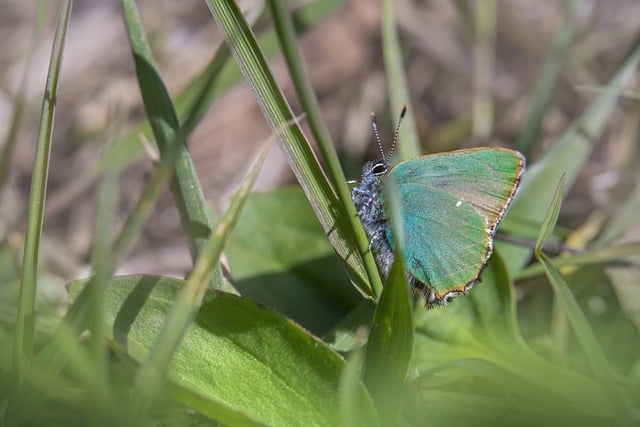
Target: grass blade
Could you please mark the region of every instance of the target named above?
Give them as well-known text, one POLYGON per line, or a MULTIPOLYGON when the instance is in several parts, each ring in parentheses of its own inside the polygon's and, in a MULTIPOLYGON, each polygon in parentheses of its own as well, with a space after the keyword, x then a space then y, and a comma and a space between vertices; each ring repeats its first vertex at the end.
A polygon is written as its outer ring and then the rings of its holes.
POLYGON ((204 294, 208 287, 208 278, 218 261, 226 241, 236 222, 271 145, 267 143, 250 172, 241 184, 231 201, 228 209, 213 230, 209 239, 204 246, 192 272, 178 295, 150 352, 147 360, 137 374, 134 389, 134 401, 133 408, 136 417, 145 413, 156 394, 163 379, 169 363, 202 302, 204 294))
POLYGON ((536 257, 543 266, 559 303, 576 337, 586 356, 594 375, 599 379, 603 387, 603 398, 607 400, 620 425, 630 425, 632 419, 626 408, 624 396, 619 389, 615 378, 602 349, 592 329, 565 281, 547 256, 542 251, 542 247, 552 233, 559 214, 565 182, 563 176, 558 185, 553 199, 545 217, 536 245, 535 252, 536 257))
POLYGON ((39 248, 42 227, 52 139, 53 121, 65 40, 71 12, 72 0, 66 0, 61 3, 58 16, 56 32, 53 43, 44 95, 29 198, 29 204, 18 309, 14 346, 13 363, 13 374, 16 385, 20 385, 24 372, 31 360, 33 351, 34 328, 35 318, 35 302, 37 291, 37 279, 39 248))
MULTIPOLYGON (((279 0, 269 0, 269 5, 271 9, 280 43, 298 96, 308 121, 311 131, 320 151, 327 171, 341 205, 346 209, 345 219, 350 223, 341 227, 346 230, 357 230, 356 235, 352 238, 357 239, 357 244, 360 248, 368 246, 368 240, 356 214, 348 187, 336 152, 323 121, 317 99, 297 47, 296 35, 292 18, 288 12, 286 2, 279 0)), ((381 294, 381 285, 373 257, 369 252, 365 252, 363 258, 365 269, 369 278, 375 294, 381 294)))
POLYGON ((532 153, 532 148, 539 136, 541 123, 549 105, 555 89, 559 81, 573 37, 573 21, 576 4, 576 0, 563 0, 564 8, 562 22, 557 28, 550 49, 543 65, 537 82, 532 94, 531 110, 516 142, 516 148, 528 157, 532 153))
MULTIPOLYGON (((392 115, 398 114, 405 104, 409 104, 411 99, 409 89, 402 53, 403 49, 398 38, 393 7, 391 0, 382 0, 382 11, 381 15, 382 23, 381 29, 383 56, 392 115)), ((397 156, 399 160, 407 160, 418 156, 422 154, 413 116, 413 109, 409 108, 406 114, 407 118, 399 131, 398 140, 402 142, 396 145, 397 156)))
MULTIPOLYGON (((130 0, 123 0, 122 5, 125 24, 136 66, 136 72, 146 112, 159 148, 161 161, 175 168, 170 187, 180 214, 181 221, 187 236, 192 259, 196 259, 213 225, 205 198, 186 145, 187 134, 180 127, 176 113, 165 86, 160 77, 149 45, 146 39, 134 2, 130 0)), ((218 287, 222 286, 221 274, 217 273, 212 283, 218 287)))
MULTIPOLYGON (((365 270, 351 230, 343 224, 346 213, 325 175, 299 126, 291 126, 279 134, 283 150, 287 156, 293 171, 310 201, 315 212, 328 235, 332 245, 344 261, 350 277, 363 294, 371 296, 378 287, 374 285, 374 291, 366 278, 365 270)), ((282 124, 292 120, 293 114, 288 103, 277 85, 258 44, 236 3, 229 0, 221 1, 208 0, 207 3, 218 25, 224 34, 234 56, 254 93, 263 113, 272 129, 278 129, 282 124)), ((369 279, 373 284, 377 279, 373 274, 369 279)))
POLYGON ((495 75, 495 41, 497 29, 497 19, 498 9, 496 0, 487 0, 477 7, 475 12, 474 80, 473 119, 472 136, 483 143, 487 143, 493 129, 494 115, 494 105, 492 97, 493 80, 495 75))
MULTIPOLYGON (((605 87, 606 89, 572 125, 549 151, 527 170, 523 177, 518 195, 501 225, 501 231, 524 238, 533 238, 538 236, 538 226, 546 215, 546 208, 540 204, 539 199, 550 198, 561 175, 566 174, 567 185, 571 187, 595 146, 595 142, 603 133, 615 108, 619 93, 624 83, 633 76, 640 58, 640 39, 630 49, 629 54, 605 87)), ((528 261, 531 255, 531 249, 512 246, 502 252, 511 274, 516 275, 528 261)))
POLYGON ((5 141, 1 145, 0 156, 0 189, 2 189, 6 183, 8 177, 14 150, 17 142, 18 133, 23 120, 27 101, 27 80, 28 76, 31 71, 31 66, 35 51, 42 38, 43 31, 45 27, 50 5, 48 1, 39 0, 36 7, 36 18, 32 35, 26 57, 24 68, 15 98, 14 105, 13 114, 10 121, 10 127, 5 141))

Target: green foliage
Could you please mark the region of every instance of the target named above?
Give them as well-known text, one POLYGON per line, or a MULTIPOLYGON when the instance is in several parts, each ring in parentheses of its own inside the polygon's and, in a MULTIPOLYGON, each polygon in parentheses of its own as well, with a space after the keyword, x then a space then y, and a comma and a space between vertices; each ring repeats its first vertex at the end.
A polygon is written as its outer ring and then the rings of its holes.
MULTIPOLYGON (((183 337, 183 345, 174 353, 168 377, 173 384, 175 395, 182 403, 226 424, 234 425, 257 424, 277 425, 292 424, 304 424, 306 420, 315 420, 320 425, 335 425, 339 414, 334 410, 339 404, 337 388, 344 361, 325 344, 288 319, 245 298, 222 292, 207 291, 197 315, 183 337)), ((111 325, 108 336, 117 350, 140 362, 146 360, 163 323, 180 291, 185 287, 184 281, 148 276, 120 276, 112 282, 105 302, 107 323, 111 325)), ((87 282, 72 282, 69 289, 72 295, 77 295, 87 282)), ((357 391, 357 400, 366 399, 366 389, 361 384, 357 391)), ((365 412, 360 415, 371 421, 371 417, 365 412)), ((373 408, 369 406, 368 413, 372 414, 373 408)))
MULTIPOLYGON (((0 425, 184 425, 220 423, 226 425, 575 425, 630 424, 640 422, 640 349, 638 297, 638 241, 620 241, 628 230, 640 225, 637 213, 640 197, 637 190, 601 228, 599 238, 582 253, 545 254, 545 246, 568 236, 555 229, 566 184, 572 186, 610 119, 623 83, 640 61, 640 42, 636 42, 603 90, 546 153, 530 163, 518 196, 501 229, 513 236, 537 239, 534 250, 499 241, 478 285, 445 307, 428 310, 410 297, 398 256, 383 288, 348 196, 348 190, 295 47, 295 31, 312 25, 338 7, 340 2, 316 2, 290 16, 280 1, 270 1, 278 35, 326 167, 322 168, 273 77, 262 51, 275 51, 272 32, 257 38, 233 1, 207 2, 227 41, 204 70, 173 102, 157 69, 133 0, 123 0, 123 13, 147 119, 135 129, 154 137, 161 156, 115 242, 109 242, 118 173, 138 152, 130 137, 107 149, 103 160, 87 169, 87 175, 102 180, 91 278, 68 283, 71 304, 63 317, 44 309, 34 316, 38 282, 47 279, 37 271, 54 112, 48 101, 54 98, 71 3, 62 2, 34 169, 22 266, 17 270, 10 245, 0 246, 0 280, 9 285, 22 281, 19 297, 7 286, 0 290, 0 382, 0 425), (185 142, 206 108, 242 77, 231 57, 248 80, 302 187, 248 194, 269 144, 220 219, 212 219, 185 142), (163 188, 171 188, 195 267, 184 280, 144 275, 113 276, 138 236, 163 188), (606 316, 589 309, 594 298, 607 304, 606 316), (218 263, 224 250, 230 275, 224 280, 218 263)), ((407 77, 403 71, 400 42, 394 29, 391 2, 384 1, 384 58, 393 106, 407 101, 407 77)), ((522 147, 531 152, 563 63, 553 55, 537 83, 539 92, 519 141, 522 147)), ((568 50, 571 27, 557 32, 554 50, 568 50)), ((407 152, 416 151, 419 139, 414 126, 406 126, 407 152)), ((483 30, 490 36, 492 16, 484 16, 483 30)), ((565 13, 571 15, 574 4, 567 1, 565 13)), ((481 120, 492 120, 486 109, 481 120)))

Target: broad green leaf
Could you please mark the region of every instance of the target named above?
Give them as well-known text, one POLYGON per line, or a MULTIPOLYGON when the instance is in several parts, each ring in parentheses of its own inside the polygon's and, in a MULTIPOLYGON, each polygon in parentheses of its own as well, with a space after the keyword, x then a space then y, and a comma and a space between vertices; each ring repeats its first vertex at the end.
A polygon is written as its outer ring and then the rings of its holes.
POLYGON ((302 191, 298 188, 291 187, 250 196, 225 251, 234 285, 240 293, 277 310, 318 334, 323 334, 358 303, 362 298, 353 288, 327 238, 302 191))
MULTIPOLYGON (((183 403, 224 424, 235 425, 336 425, 339 417, 339 383, 344 361, 320 341, 284 317, 249 300, 219 291, 208 291, 196 318, 186 332, 181 346, 175 354, 167 375, 176 390, 175 394, 183 403)), ((179 280, 147 276, 116 277, 107 290, 105 308, 109 337, 120 350, 139 362, 146 360, 150 348, 184 282, 179 280)), ((363 403, 366 409, 361 415, 366 422, 375 422, 374 408, 363 403)), ((68 285, 72 296, 78 295, 86 281, 77 281, 68 285)), ((362 403, 370 398, 361 384, 354 392, 362 403)))
POLYGON ((376 307, 372 301, 367 299, 362 299, 360 303, 337 323, 323 337, 323 341, 327 342, 334 350, 341 352, 349 352, 362 348, 366 343, 369 329, 376 307))

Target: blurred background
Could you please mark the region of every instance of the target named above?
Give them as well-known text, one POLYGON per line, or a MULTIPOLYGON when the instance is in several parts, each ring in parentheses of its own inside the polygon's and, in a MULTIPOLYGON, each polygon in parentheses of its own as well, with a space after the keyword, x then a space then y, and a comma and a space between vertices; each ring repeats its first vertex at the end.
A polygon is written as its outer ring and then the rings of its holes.
MULTIPOLYGON (((636 0, 576 1, 569 24, 564 17, 566 1, 498 0, 495 31, 477 38, 477 17, 491 1, 393 1, 412 98, 407 100, 414 115, 424 153, 478 145, 499 145, 515 148, 532 104, 537 80, 560 30, 571 24, 573 37, 562 56, 561 76, 528 157, 531 164, 590 104, 639 34, 640 3, 636 0), (489 104, 482 129, 473 119, 481 98, 489 104)), ((95 181, 88 172, 100 159, 106 144, 131 132, 144 116, 118 0, 84 0, 75 2, 65 50, 57 105, 40 263, 43 279, 39 288, 48 297, 66 301, 63 284, 70 279, 87 275, 96 202, 95 181)), ((389 111, 381 49, 379 2, 346 0, 325 19, 300 35, 299 44, 328 128, 344 162, 347 179, 358 179, 363 159, 378 156, 370 128, 370 112, 375 112, 388 142, 399 111, 389 111)), ((35 143, 58 2, 49 2, 47 25, 25 76, 24 72, 36 18, 36 2, 0 0, 0 124, 0 150, 7 142, 19 86, 24 83, 26 99, 7 178, 0 188, 0 238, 3 242, 0 263, 19 269, 35 143)), ((219 211, 246 171, 257 149, 271 134, 248 86, 242 81, 214 103, 189 140, 190 150, 212 209, 219 211)), ((594 211, 611 212, 633 189, 637 180, 638 95, 622 98, 606 132, 563 207, 562 224, 575 228, 583 224, 594 211)), ((137 3, 164 80, 172 94, 179 93, 208 63, 222 40, 205 2, 195 0, 141 0, 137 3)), ((142 236, 118 273, 156 273, 182 277, 192 264, 171 195, 166 190, 142 236)), ((138 197, 152 164, 150 157, 140 150, 121 178, 118 218, 122 220, 138 197)), ((255 189, 261 191, 294 183, 294 177, 278 148, 271 151, 255 189)), ((281 57, 271 56, 271 66, 296 114, 300 113, 281 57)), ((257 16, 263 11, 263 1, 239 1, 247 16, 257 16)), ((291 2, 292 10, 306 2, 291 2)))

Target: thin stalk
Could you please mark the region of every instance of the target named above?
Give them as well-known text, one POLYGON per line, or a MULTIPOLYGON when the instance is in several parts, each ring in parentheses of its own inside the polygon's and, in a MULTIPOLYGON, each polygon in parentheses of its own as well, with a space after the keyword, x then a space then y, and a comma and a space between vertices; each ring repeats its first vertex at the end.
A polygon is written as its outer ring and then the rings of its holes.
POLYGON ((72 0, 66 0, 61 3, 57 22, 57 26, 52 49, 43 102, 34 162, 34 168, 31 182, 21 281, 13 356, 13 372, 15 385, 19 387, 22 382, 24 373, 31 361, 33 353, 33 344, 35 329, 35 303, 37 291, 37 276, 39 252, 39 245, 41 236, 52 139, 53 122, 63 50, 71 11, 72 0))

